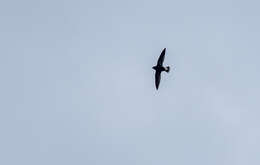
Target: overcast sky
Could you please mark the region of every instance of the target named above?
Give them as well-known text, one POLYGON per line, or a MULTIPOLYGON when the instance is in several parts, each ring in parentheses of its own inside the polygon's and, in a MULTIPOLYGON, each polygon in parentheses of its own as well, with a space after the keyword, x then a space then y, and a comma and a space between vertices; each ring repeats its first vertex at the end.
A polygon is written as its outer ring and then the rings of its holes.
POLYGON ((260 79, 259 75, 260 65, 260 2, 251 0, 243 1, 220 0, 216 1, 198 0, 175 1, 171 0, 131 0, 127 1, 117 0, 76 0, 72 1, 50 0, 41 1, 29 0, 0 1, 0 77, 0 164, 9 165, 168 165, 260 165, 260 139, 260 79), (153 66, 164 47, 167 48, 164 64, 172 67, 169 74, 163 73, 159 90, 155 91, 153 66))

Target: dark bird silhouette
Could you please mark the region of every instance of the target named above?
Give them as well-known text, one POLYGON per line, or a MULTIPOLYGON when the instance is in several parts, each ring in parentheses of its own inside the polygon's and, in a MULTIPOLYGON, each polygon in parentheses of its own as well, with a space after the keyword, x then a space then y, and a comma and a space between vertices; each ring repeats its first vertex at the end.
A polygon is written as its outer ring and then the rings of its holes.
POLYGON ((161 78, 161 72, 166 71, 168 73, 170 71, 170 67, 169 66, 165 67, 163 65, 164 60, 165 56, 166 48, 164 48, 157 62, 157 65, 155 66, 153 66, 153 68, 156 72, 155 73, 155 85, 157 90, 158 90, 161 78))

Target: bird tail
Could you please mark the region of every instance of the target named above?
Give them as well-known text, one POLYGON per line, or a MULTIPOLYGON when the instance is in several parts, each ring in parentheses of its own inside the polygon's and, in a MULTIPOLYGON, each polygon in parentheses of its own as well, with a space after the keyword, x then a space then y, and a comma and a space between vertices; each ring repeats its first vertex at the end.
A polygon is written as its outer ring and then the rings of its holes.
POLYGON ((170 71, 170 67, 168 65, 165 69, 167 70, 164 70, 168 73, 170 71))

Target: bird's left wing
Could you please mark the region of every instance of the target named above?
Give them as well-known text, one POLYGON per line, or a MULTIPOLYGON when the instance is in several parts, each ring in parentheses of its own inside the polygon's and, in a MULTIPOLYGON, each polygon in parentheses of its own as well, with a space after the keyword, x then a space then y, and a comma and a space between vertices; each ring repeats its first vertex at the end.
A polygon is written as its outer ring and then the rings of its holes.
POLYGON ((159 66, 162 66, 164 61, 165 56, 166 48, 164 48, 163 51, 162 51, 160 56, 157 62, 158 67, 159 66))

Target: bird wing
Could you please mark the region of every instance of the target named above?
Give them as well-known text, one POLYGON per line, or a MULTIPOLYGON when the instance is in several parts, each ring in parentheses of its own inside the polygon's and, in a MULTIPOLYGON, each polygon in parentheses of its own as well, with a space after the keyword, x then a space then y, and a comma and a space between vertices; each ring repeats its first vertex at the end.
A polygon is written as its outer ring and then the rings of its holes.
POLYGON ((157 90, 158 90, 161 78, 161 71, 156 71, 155 76, 155 85, 157 90))
POLYGON ((162 66, 163 64, 164 59, 166 50, 166 48, 164 48, 163 51, 162 51, 160 56, 157 62, 158 67, 159 66, 162 66))

